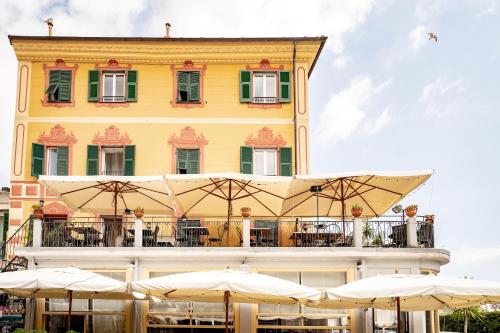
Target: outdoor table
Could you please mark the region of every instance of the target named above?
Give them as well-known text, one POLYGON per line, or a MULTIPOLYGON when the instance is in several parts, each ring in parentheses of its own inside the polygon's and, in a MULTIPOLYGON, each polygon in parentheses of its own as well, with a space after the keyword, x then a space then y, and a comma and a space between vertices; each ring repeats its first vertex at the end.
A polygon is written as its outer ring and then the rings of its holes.
POLYGON ((335 242, 338 238, 343 236, 343 233, 331 232, 293 232, 290 237, 290 239, 295 241, 296 245, 298 240, 302 241, 301 242, 301 246, 306 245, 311 246, 314 241, 321 241, 328 245, 330 245, 335 242))
POLYGON ((187 239, 186 240, 186 245, 190 247, 194 247, 199 246, 204 244, 204 242, 200 241, 201 236, 205 236, 209 235, 209 232, 207 227, 201 226, 191 226, 189 227, 182 227, 180 228, 184 233, 187 239))
POLYGON ((99 240, 101 232, 94 228, 95 227, 87 226, 66 226, 67 234, 71 235, 72 230, 73 231, 84 236, 83 243, 86 245, 96 245, 96 244, 99 240))
POLYGON ((255 245, 258 246, 263 244, 264 243, 263 241, 265 236, 269 236, 271 229, 270 227, 251 227, 250 230, 250 235, 255 237, 255 245))

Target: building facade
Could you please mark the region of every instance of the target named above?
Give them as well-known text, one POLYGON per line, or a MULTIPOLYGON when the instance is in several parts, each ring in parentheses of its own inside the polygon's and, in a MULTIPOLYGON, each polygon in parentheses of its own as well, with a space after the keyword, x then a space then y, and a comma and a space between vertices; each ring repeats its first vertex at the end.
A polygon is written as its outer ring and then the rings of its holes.
MULTIPOLYGON (((153 38, 45 37, 9 36, 19 62, 13 144, 8 238, 17 245, 12 256, 4 259, 4 269, 15 258, 25 258, 31 267, 54 267, 71 265, 96 271, 126 281, 194 270, 236 267, 244 263, 254 270, 323 289, 334 287, 359 278, 381 273, 404 272, 415 274, 436 273, 449 259, 449 252, 428 247, 410 246, 325 247, 319 244, 303 247, 271 242, 260 246, 242 247, 239 241, 229 246, 217 246, 217 240, 222 238, 216 217, 208 217, 200 224, 214 222, 203 242, 183 243, 176 238, 160 247, 134 243, 122 246, 88 242, 75 236, 62 236, 47 226, 91 219, 94 227, 97 220, 104 225, 107 217, 96 212, 90 216, 72 209, 37 181, 38 175, 79 176, 89 175, 128 176, 236 172, 269 176, 290 176, 310 173, 310 132, 308 98, 308 81, 325 42, 326 37, 279 38, 153 38), (43 236, 27 239, 32 206, 43 202, 43 236)), ((82 332, 135 332, 141 326, 144 332, 172 332, 192 330, 223 330, 223 305, 178 302, 78 301, 73 308, 78 316, 75 323, 82 332)), ((331 311, 294 307, 237 304, 232 307, 232 326, 235 332, 301 331, 320 330, 360 332, 371 332, 376 318, 368 311, 331 311)), ((65 322, 63 315, 67 305, 65 300, 38 300, 36 325, 55 333, 65 322)), ((408 332, 434 331, 432 314, 413 313, 408 315, 408 332)), ((146 213, 142 222, 149 227, 158 221, 146 213)), ((269 221, 254 221, 257 226, 269 227, 269 221)))

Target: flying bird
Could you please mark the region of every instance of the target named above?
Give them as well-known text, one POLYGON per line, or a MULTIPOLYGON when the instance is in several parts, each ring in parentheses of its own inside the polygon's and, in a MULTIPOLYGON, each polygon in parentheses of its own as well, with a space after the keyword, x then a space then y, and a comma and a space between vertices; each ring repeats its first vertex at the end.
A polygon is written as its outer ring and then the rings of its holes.
POLYGON ((437 35, 431 32, 430 31, 427 35, 429 36, 429 40, 434 40, 437 44, 438 38, 437 40, 437 35))
POLYGON ((48 24, 49 25, 53 25, 53 18, 50 18, 44 21, 44 22, 48 24))

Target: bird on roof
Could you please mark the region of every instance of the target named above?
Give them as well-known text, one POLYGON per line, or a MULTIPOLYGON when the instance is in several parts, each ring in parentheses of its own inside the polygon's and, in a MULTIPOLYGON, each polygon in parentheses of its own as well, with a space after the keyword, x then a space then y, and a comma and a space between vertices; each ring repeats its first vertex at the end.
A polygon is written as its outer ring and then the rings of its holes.
POLYGON ((431 32, 430 31, 427 35, 429 36, 429 40, 434 40, 437 44, 437 35, 431 32))
POLYGON ((53 25, 53 18, 50 18, 44 21, 44 22, 48 24, 49 25, 53 25))

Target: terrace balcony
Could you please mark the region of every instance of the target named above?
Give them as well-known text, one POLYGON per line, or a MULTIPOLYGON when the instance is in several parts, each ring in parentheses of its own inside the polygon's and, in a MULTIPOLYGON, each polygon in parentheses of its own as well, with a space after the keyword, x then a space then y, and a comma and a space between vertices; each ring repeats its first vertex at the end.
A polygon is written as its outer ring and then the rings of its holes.
POLYGON ((268 217, 253 217, 249 219, 204 217, 184 219, 160 216, 152 216, 139 219, 118 217, 114 220, 91 217, 78 217, 67 219, 54 219, 34 220, 31 225, 20 229, 19 239, 33 239, 23 246, 49 248, 113 248, 117 247, 162 248, 199 248, 236 247, 287 248, 291 247, 308 248, 362 247, 369 248, 434 248, 434 236, 433 223, 422 216, 404 219, 400 216, 385 216, 368 220, 356 218, 343 221, 339 218, 298 217, 294 219, 279 219, 268 217), (26 238, 26 233, 33 235, 26 238))

